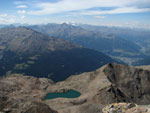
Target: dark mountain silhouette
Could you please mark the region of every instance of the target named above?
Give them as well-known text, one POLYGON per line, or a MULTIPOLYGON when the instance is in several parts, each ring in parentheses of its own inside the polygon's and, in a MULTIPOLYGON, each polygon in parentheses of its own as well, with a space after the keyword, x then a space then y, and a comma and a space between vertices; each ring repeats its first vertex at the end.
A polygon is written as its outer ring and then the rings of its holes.
POLYGON ((133 64, 137 66, 144 65, 150 65, 150 56, 143 59, 139 60, 138 61, 133 64))
POLYGON ((38 77, 49 77, 55 81, 58 81, 63 80, 70 76, 70 75, 88 71, 91 71, 107 63, 111 62, 115 62, 116 61, 107 56, 102 53, 89 49, 84 48, 80 46, 58 38, 48 36, 25 27, 18 27, 16 28, 4 28, 0 30, 0 74, 1 76, 6 75, 12 73, 23 73, 27 75, 30 75, 38 77))

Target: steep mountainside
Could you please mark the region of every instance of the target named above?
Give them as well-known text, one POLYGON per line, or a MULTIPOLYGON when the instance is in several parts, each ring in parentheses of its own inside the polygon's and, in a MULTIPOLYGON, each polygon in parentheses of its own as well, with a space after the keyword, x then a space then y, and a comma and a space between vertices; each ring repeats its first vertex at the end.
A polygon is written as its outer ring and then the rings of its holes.
POLYGON ((143 58, 145 59, 139 60, 133 64, 138 66, 143 65, 150 65, 150 56, 148 57, 143 58))
POLYGON ((140 52, 141 47, 136 44, 136 43, 129 41, 125 39, 119 38, 115 35, 111 33, 107 32, 96 32, 81 28, 80 27, 71 25, 65 23, 63 24, 51 24, 35 26, 31 26, 29 27, 40 32, 47 34, 51 36, 55 36, 62 39, 69 40, 73 42, 81 45, 85 47, 93 49, 104 53, 111 56, 117 57, 125 57, 130 58, 137 57, 141 55, 140 52))
POLYGON ((23 73, 23 74, 35 76, 40 77, 49 77, 55 81, 63 80, 70 76, 70 75, 83 72, 90 71, 97 69, 98 67, 110 62, 115 62, 114 60, 107 56, 102 53, 89 49, 83 48, 80 46, 61 39, 58 39, 54 37, 50 37, 25 27, 20 27, 16 28, 5 28, 0 30, 0 76, 6 75, 12 73, 23 73))
MULTIPOLYGON (((47 111, 49 109, 53 109, 52 112, 56 111, 59 113, 102 113, 102 108, 109 104, 114 103, 120 102, 133 103, 131 104, 115 104, 109 109, 116 110, 120 106, 124 106, 124 108, 119 108, 124 110, 127 105, 127 108, 134 108, 129 110, 133 112, 135 106, 134 104, 142 105, 143 107, 150 104, 150 71, 138 68, 129 67, 125 65, 122 65, 114 63, 112 64, 108 64, 97 70, 92 72, 86 72, 79 75, 72 76, 62 82, 54 83, 50 80, 45 78, 39 78, 26 76, 16 75, 12 75, 0 79, 0 96, 1 102, 0 111, 4 111, 6 110, 11 113, 22 112, 26 111, 31 108, 35 110, 38 110, 38 104, 42 110, 43 107, 47 108, 44 113, 52 113, 47 111), (49 92, 63 92, 67 91, 73 89, 80 92, 81 96, 77 98, 58 98, 50 100, 43 100, 43 97, 49 92), (37 107, 32 107, 36 105, 37 107)), ((141 113, 147 113, 146 111, 141 113)), ((104 110, 109 110, 108 108, 104 110)), ((130 111, 126 113, 131 113, 130 111)), ((115 113, 117 112, 112 112, 115 113)))

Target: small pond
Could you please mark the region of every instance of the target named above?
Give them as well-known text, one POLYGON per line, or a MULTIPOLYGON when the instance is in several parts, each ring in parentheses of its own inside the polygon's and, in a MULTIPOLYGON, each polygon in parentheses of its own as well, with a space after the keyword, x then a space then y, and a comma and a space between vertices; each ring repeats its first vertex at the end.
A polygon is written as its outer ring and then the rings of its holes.
POLYGON ((52 93, 48 93, 44 98, 44 100, 46 100, 58 98, 76 98, 80 96, 82 94, 80 92, 73 90, 68 90, 70 91, 59 93, 61 92, 57 93, 58 92, 52 93))

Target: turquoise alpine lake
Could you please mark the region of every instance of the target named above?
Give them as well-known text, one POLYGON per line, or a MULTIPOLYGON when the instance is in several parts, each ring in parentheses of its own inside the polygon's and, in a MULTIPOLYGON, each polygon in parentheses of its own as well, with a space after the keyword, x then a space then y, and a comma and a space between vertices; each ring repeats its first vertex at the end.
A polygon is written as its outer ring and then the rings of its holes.
POLYGON ((59 93, 61 92, 57 93, 58 92, 52 93, 48 93, 44 98, 44 100, 46 100, 58 98, 76 98, 80 96, 82 94, 80 92, 73 90, 68 90, 70 91, 59 93))

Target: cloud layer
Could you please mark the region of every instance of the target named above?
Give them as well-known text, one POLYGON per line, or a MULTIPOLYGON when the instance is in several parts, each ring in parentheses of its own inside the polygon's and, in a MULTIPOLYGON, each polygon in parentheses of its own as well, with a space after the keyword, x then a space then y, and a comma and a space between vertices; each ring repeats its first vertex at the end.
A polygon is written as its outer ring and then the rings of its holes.
POLYGON ((77 12, 81 11, 80 15, 81 14, 88 14, 89 16, 89 12, 91 15, 99 14, 97 15, 104 14, 110 14, 127 13, 131 13, 146 12, 150 12, 150 5, 147 4, 150 4, 150 0, 60 0, 60 1, 52 3, 46 2, 41 2, 33 5, 37 9, 29 11, 29 14, 36 15, 57 14, 59 13, 70 12, 77 11, 77 12), (102 8, 106 7, 112 7, 116 8, 108 11, 107 10, 105 11, 101 10, 97 11, 89 11, 89 9, 93 8, 97 8, 96 7, 102 8))
POLYGON ((0 24, 11 24, 15 22, 16 20, 15 16, 10 15, 6 14, 0 14, 0 24))

